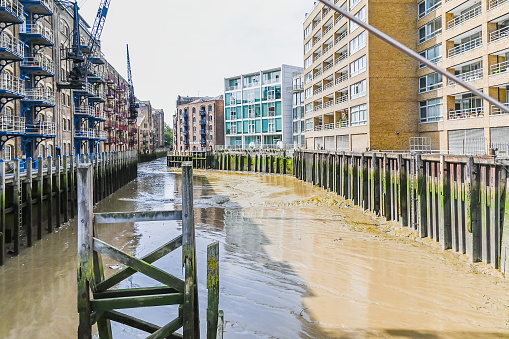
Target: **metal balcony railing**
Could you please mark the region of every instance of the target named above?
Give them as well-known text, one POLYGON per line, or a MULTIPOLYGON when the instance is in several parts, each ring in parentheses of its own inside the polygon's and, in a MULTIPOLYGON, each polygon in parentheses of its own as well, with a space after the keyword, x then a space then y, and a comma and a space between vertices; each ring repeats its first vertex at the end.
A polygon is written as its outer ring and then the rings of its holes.
POLYGON ((313 58, 313 62, 316 62, 320 58, 322 54, 320 53, 319 53, 313 58))
POLYGON ((55 64, 53 61, 46 58, 42 55, 38 54, 30 54, 32 55, 27 55, 22 62, 21 66, 24 67, 37 67, 41 68, 49 73, 55 74, 55 64))
POLYGON ((325 18, 328 13, 329 13, 331 9, 329 7, 325 9, 323 13, 323 18, 325 18))
POLYGON ((336 79, 336 84, 338 84, 347 80, 348 80, 348 73, 341 75, 340 77, 336 79))
POLYGON ((23 11, 24 13, 23 6, 16 0, 0 0, 0 7, 4 7, 5 8, 17 17, 21 19, 24 17, 23 11))
POLYGON ((320 131, 324 128, 323 127, 322 125, 317 125, 315 126, 314 127, 314 131, 320 131))
POLYGON ((0 77, 0 90, 8 91, 22 95, 23 95, 24 91, 23 82, 22 80, 8 73, 2 73, 0 77))
POLYGON ((324 55, 329 51, 330 51, 333 46, 333 45, 331 42, 329 45, 325 45, 327 46, 323 49, 323 53, 324 55))
POLYGON ((466 43, 457 46, 448 50, 448 58, 455 56, 474 49, 481 46, 482 44, 482 37, 478 37, 478 38, 472 40, 466 43))
POLYGON ((323 127, 324 130, 333 130, 335 128, 335 124, 333 123, 327 123, 329 124, 324 124, 323 127))
POLYGON ((94 138, 95 131, 93 130, 87 129, 83 129, 85 130, 81 130, 75 131, 75 137, 88 138, 94 138))
POLYGON ((503 4, 509 0, 490 0, 488 4, 488 10, 490 10, 503 4))
POLYGON ((418 19, 419 20, 423 18, 427 15, 434 11, 441 6, 442 3, 440 1, 429 8, 425 10, 425 12, 419 14, 418 19))
POLYGON ((107 133, 104 131, 94 131, 94 138, 101 139, 106 139, 107 137, 107 133))
POLYGON ((346 53, 344 53, 339 56, 339 57, 335 59, 335 65, 337 65, 347 58, 348 56, 348 54, 346 53))
POLYGON ((86 115, 94 116, 94 111, 92 107, 88 106, 81 106, 75 108, 75 114, 86 115))
POLYGON ((504 38, 509 36, 509 26, 507 26, 497 30, 490 33, 490 42, 493 42, 504 38))
POLYGON ((321 19, 317 19, 319 20, 313 22, 312 29, 316 28, 321 21, 321 19))
POLYGON ((324 73, 330 70, 334 66, 331 60, 331 63, 330 63, 326 66, 323 68, 323 71, 324 73))
POLYGON ((320 36, 318 36, 318 38, 317 36, 313 42, 312 46, 315 46, 320 40, 321 42, 322 37, 320 36))
POLYGON ((41 25, 37 23, 25 23, 22 27, 22 33, 33 34, 38 34, 42 36, 51 42, 54 42, 54 35, 53 31, 49 28, 41 25))
POLYGON ((32 124, 26 124, 26 128, 25 132, 28 134, 45 135, 56 135, 56 124, 53 122, 39 121, 41 122, 35 122, 32 124))
POLYGON ((315 79, 321 75, 322 74, 322 70, 319 70, 315 72, 313 76, 314 80, 315 79))
POLYGON ((316 95, 322 92, 322 88, 321 87, 316 89, 315 89, 313 93, 315 95, 316 95))
POLYGON ((225 89, 228 91, 230 91, 240 89, 240 86, 238 85, 234 85, 236 86, 230 86, 225 89))
POLYGON ((54 105, 55 103, 55 96, 53 91, 49 89, 43 88, 33 88, 25 91, 25 98, 22 100, 29 101, 41 101, 54 105))
POLYGON ((451 120, 469 118, 475 118, 479 117, 484 116, 484 108, 482 107, 473 107, 475 108, 470 108, 457 110, 453 110, 449 111, 449 119, 451 120))
POLYGON ((301 82, 300 84, 297 84, 290 87, 287 87, 287 92, 291 93, 292 92, 297 92, 302 91, 304 90, 304 86, 301 82))
POLYGON ((323 106, 325 108, 329 108, 334 106, 335 105, 334 100, 330 100, 326 102, 325 103, 323 106))
MULTIPOLYGON (((459 74, 457 76, 459 79, 467 82, 472 81, 483 78, 483 68, 459 74)), ((456 85, 456 82, 452 80, 448 80, 448 84, 449 86, 454 85, 456 85)))
POLYGON ((324 85, 324 90, 326 90, 333 87, 334 86, 334 82, 332 81, 324 85))
POLYGON ((337 128, 345 128, 349 127, 349 123, 348 120, 344 119, 346 120, 341 120, 337 122, 336 127, 337 128))
POLYGON ((336 45, 340 42, 345 39, 348 34, 348 32, 346 31, 342 33, 335 39, 335 45, 336 45))
POLYGON ((508 71, 509 61, 505 61, 505 62, 498 63, 490 66, 490 74, 492 75, 497 74, 504 73, 508 71))
POLYGON ((0 132, 15 133, 25 133, 25 117, 6 115, 0 115, 0 132))
POLYGON ((336 18, 334 25, 337 25, 339 22, 344 16, 342 14, 337 17, 339 18, 336 18))
POLYGON ((345 102, 348 101, 348 95, 344 94, 346 95, 343 95, 340 97, 336 99, 336 104, 340 104, 345 102))
MULTIPOLYGON (((491 108, 491 114, 494 115, 505 114, 509 114, 509 113, 506 112, 501 110, 501 109, 496 106, 492 105, 491 108)), ((509 107, 509 103, 504 103, 504 106, 509 107)))
POLYGON ((323 30, 323 36, 324 36, 329 32, 330 32, 333 27, 333 25, 328 26, 325 30, 324 32, 323 30))
POLYGON ((276 78, 267 79, 263 81, 263 83, 264 85, 269 84, 273 84, 278 83, 280 82, 280 78, 278 77, 274 77, 276 78))
POLYGON ((324 105, 320 104, 316 106, 315 105, 314 110, 315 112, 321 110, 322 110, 323 106, 324 105))
POLYGON ((482 10, 480 4, 479 6, 472 9, 467 12, 464 13, 447 22, 447 30, 451 29, 482 14, 482 10))
POLYGON ((2 34, 0 37, 0 48, 3 48, 22 58, 24 57, 24 44, 21 40, 16 37, 12 37, 7 35, 8 34, 2 34))

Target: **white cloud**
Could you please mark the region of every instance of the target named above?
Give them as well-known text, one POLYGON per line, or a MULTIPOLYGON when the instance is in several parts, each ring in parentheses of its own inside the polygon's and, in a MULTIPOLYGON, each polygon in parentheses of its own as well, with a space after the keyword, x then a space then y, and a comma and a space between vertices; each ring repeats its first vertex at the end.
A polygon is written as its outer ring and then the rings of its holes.
MULTIPOLYGON (((265 0, 251 1, 223 0, 207 1, 203 0, 189 1, 159 0, 112 0, 102 36, 102 47, 107 59, 122 75, 126 77, 126 42, 129 46, 136 96, 143 100, 150 100, 155 108, 164 108, 167 122, 171 121, 177 95, 203 95, 215 96, 223 93, 223 77, 274 67, 283 63, 302 66, 302 26, 305 14, 314 4, 308 0, 265 0)), ((92 26, 100 1, 86 0, 81 9, 81 14, 92 26)))

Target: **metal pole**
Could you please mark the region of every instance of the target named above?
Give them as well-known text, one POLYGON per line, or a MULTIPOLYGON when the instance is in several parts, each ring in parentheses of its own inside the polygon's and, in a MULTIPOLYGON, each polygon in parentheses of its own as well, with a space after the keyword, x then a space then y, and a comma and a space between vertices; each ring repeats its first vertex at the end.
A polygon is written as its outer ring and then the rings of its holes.
POLYGON ((497 100, 482 92, 468 84, 451 73, 439 67, 414 51, 376 28, 360 20, 346 10, 326 0, 318 0, 325 5, 335 10, 367 30, 372 34, 404 53, 424 64, 449 79, 452 80, 466 89, 472 92, 486 100, 503 111, 509 114, 509 108, 497 100))

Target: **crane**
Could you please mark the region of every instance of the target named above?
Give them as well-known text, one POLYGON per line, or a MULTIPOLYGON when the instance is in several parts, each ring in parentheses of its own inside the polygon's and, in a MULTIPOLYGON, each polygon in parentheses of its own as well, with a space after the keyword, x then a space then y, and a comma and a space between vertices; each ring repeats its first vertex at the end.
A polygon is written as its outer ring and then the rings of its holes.
POLYGON ((129 48, 127 43, 127 62, 128 84, 129 88, 128 90, 129 112, 129 119, 136 119, 138 115, 138 113, 137 109, 139 108, 139 104, 137 102, 134 92, 134 88, 131 69, 130 61, 129 48))

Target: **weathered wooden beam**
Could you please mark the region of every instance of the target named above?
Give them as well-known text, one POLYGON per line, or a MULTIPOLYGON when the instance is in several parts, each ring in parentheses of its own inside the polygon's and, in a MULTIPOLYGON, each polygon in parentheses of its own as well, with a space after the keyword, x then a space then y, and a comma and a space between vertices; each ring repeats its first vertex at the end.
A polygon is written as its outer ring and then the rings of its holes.
POLYGON ((152 295, 156 295, 178 293, 176 289, 169 287, 147 287, 141 288, 121 289, 109 290, 102 292, 93 292, 94 299, 100 299, 121 297, 142 296, 152 295))
MULTIPOLYGON (((174 250, 182 245, 182 234, 173 239, 156 250, 141 258, 144 261, 150 264, 156 261, 166 255, 170 253, 174 250)), ((125 268, 103 281, 102 281, 96 285, 96 291, 100 292, 105 291, 109 288, 117 284, 123 280, 136 273, 137 271, 131 268, 125 268)))
POLYGON ((32 213, 33 209, 32 202, 32 179, 33 175, 32 162, 32 158, 26 158, 26 176, 24 182, 24 192, 26 205, 24 214, 26 227, 27 227, 27 247, 31 247, 33 240, 33 227, 32 222, 33 224, 32 218, 33 220, 32 213))
POLYGON ((2 159, 0 159, 0 266, 4 265, 6 257, 6 248, 5 243, 6 243, 5 239, 6 225, 5 205, 6 199, 6 192, 5 173, 6 175, 5 166, 5 161, 2 159))
POLYGON ((22 216, 22 189, 20 171, 20 160, 15 158, 14 163, 14 172, 13 195, 14 221, 12 233, 13 239, 13 255, 19 255, 20 249, 21 238, 22 216))
POLYGON ((219 242, 215 242, 207 246, 207 282, 208 296, 207 319, 207 339, 216 339, 217 331, 219 296, 219 242))
POLYGON ((107 298, 95 300, 91 300, 91 309, 94 311, 104 311, 108 310, 132 308, 142 307, 159 306, 181 304, 184 298, 182 293, 173 293, 171 294, 140 296, 119 297, 111 298, 107 298))
MULTIPOLYGON (((161 339, 169 337, 178 329, 183 326, 183 319, 179 317, 178 317, 171 322, 164 326, 146 338, 147 339, 161 339)), ((198 337, 193 337, 196 338, 200 338, 198 337)))
POLYGON ((80 165, 77 170, 78 192, 79 192, 78 201, 78 300, 77 304, 79 316, 78 339, 91 339, 92 333, 90 295, 90 287, 94 285, 93 269, 92 264, 93 239, 92 235, 93 223, 92 181, 92 167, 89 165, 80 165))
POLYGON ((120 312, 114 311, 104 311, 103 316, 113 321, 150 333, 153 333, 160 329, 160 326, 147 322, 120 312))
POLYGON ((43 234, 43 202, 44 188, 43 165, 43 158, 38 156, 38 172, 36 186, 37 211, 37 239, 41 241, 43 234))
POLYGON ((184 292, 184 282, 170 274, 141 260, 114 247, 94 237, 93 248, 96 251, 132 268, 139 272, 144 274, 162 283, 175 288, 180 292, 184 292))
POLYGON ((182 211, 145 211, 143 212, 122 212, 102 213, 98 213, 94 214, 96 224, 119 223, 140 222, 155 221, 182 220, 182 211))

